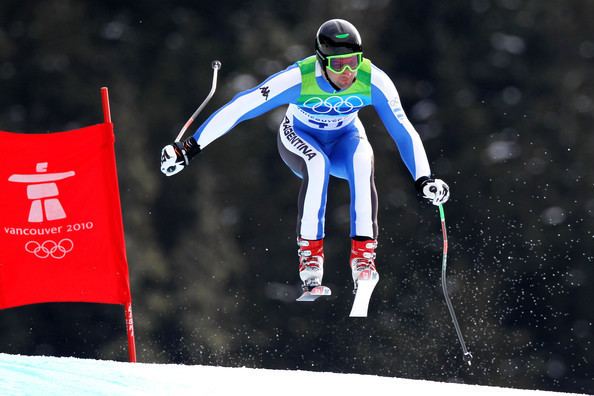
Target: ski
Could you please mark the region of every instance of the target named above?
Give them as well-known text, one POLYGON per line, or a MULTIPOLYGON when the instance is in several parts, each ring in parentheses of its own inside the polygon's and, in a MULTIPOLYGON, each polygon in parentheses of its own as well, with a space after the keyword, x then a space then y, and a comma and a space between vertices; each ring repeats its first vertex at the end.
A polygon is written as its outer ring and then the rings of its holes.
POLYGON ((312 288, 312 289, 308 291, 304 291, 303 294, 295 301, 314 301, 318 299, 319 297, 324 296, 330 296, 331 294, 331 289, 325 286, 319 285, 321 286, 316 286, 312 288))
POLYGON ((357 286, 351 312, 349 316, 352 317, 367 317, 368 307, 372 293, 379 280, 379 273, 368 268, 360 273, 357 280, 357 286))

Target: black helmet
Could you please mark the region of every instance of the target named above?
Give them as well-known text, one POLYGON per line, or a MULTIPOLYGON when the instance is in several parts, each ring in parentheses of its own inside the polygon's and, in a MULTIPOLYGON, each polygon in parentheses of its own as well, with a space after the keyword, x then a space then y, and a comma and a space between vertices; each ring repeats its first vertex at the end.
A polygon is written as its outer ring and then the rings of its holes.
POLYGON ((318 30, 315 41, 315 49, 318 60, 323 67, 326 63, 326 57, 333 55, 341 55, 356 52, 362 52, 362 44, 360 35, 356 28, 348 21, 340 19, 333 19, 323 23, 318 30))

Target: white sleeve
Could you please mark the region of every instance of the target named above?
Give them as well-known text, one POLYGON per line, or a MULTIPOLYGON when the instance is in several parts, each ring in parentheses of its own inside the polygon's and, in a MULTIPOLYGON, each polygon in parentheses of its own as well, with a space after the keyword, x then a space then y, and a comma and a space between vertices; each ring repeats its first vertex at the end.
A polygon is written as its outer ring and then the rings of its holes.
POLYGON ((402 159, 415 180, 422 176, 430 176, 431 173, 429 164, 425 150, 419 134, 408 119, 402 107, 398 93, 394 84, 390 78, 381 70, 373 66, 371 75, 372 91, 372 99, 373 105, 388 131, 396 143, 402 159))
POLYGON ((293 102, 300 96, 301 74, 299 67, 295 64, 282 71, 270 77, 256 87, 239 93, 229 102, 213 114, 199 127, 194 136, 200 147, 204 148, 213 141, 227 133, 236 125, 241 122, 261 115, 279 106, 293 102))

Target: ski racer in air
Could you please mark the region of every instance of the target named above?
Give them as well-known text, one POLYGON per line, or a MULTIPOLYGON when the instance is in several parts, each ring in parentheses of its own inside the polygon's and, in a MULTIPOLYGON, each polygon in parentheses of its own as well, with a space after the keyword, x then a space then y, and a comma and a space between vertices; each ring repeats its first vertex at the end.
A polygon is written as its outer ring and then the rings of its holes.
POLYGON ((315 38, 315 54, 298 61, 279 73, 272 75, 256 87, 237 94, 232 100, 210 116, 190 138, 163 147, 161 158, 161 171, 168 176, 176 174, 189 164, 191 159, 215 140, 228 132, 240 122, 257 117, 282 105, 289 105, 280 126, 277 140, 280 156, 293 173, 302 180, 298 201, 297 238, 300 279, 305 293, 330 294, 329 289, 322 285, 324 258, 325 219, 328 184, 331 176, 347 180, 350 190, 350 223, 351 251, 349 264, 356 291, 360 282, 372 282, 372 291, 379 278, 375 261, 378 233, 377 213, 378 201, 374 178, 374 160, 373 151, 358 113, 363 107, 373 106, 394 141, 419 193, 435 205, 443 204, 449 199, 449 188, 445 182, 433 177, 422 141, 403 110, 398 93, 391 79, 364 56, 361 38, 356 28, 345 20, 333 19, 321 24, 315 38))

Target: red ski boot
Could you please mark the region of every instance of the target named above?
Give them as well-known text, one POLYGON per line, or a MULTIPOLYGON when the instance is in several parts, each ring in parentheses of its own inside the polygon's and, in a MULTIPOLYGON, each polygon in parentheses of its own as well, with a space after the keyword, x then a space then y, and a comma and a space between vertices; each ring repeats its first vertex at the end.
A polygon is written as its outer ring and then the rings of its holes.
POLYGON ((377 246, 377 241, 372 239, 362 241, 354 240, 353 238, 352 243, 350 260, 350 264, 356 293, 359 280, 379 279, 379 275, 376 269, 375 260, 376 255, 375 250, 377 246))
POLYGON ((324 253, 323 252, 323 239, 319 240, 308 240, 298 237, 297 242, 299 247, 298 251, 299 259, 299 274, 303 284, 303 294, 296 300, 301 301, 315 301, 318 297, 323 296, 331 295, 330 289, 321 285, 323 274, 324 253))
POLYGON ((299 237, 297 241, 299 247, 298 251, 299 259, 299 270, 300 278, 303 282, 304 289, 321 285, 323 274, 323 264, 324 260, 323 245, 323 239, 317 240, 307 240, 299 237))
POLYGON ((354 284, 354 292, 355 296, 351 312, 349 317, 367 317, 368 308, 371 296, 375 287, 379 280, 379 275, 376 269, 375 262, 375 250, 377 246, 377 241, 372 239, 362 241, 352 240, 352 244, 350 262, 354 284))

